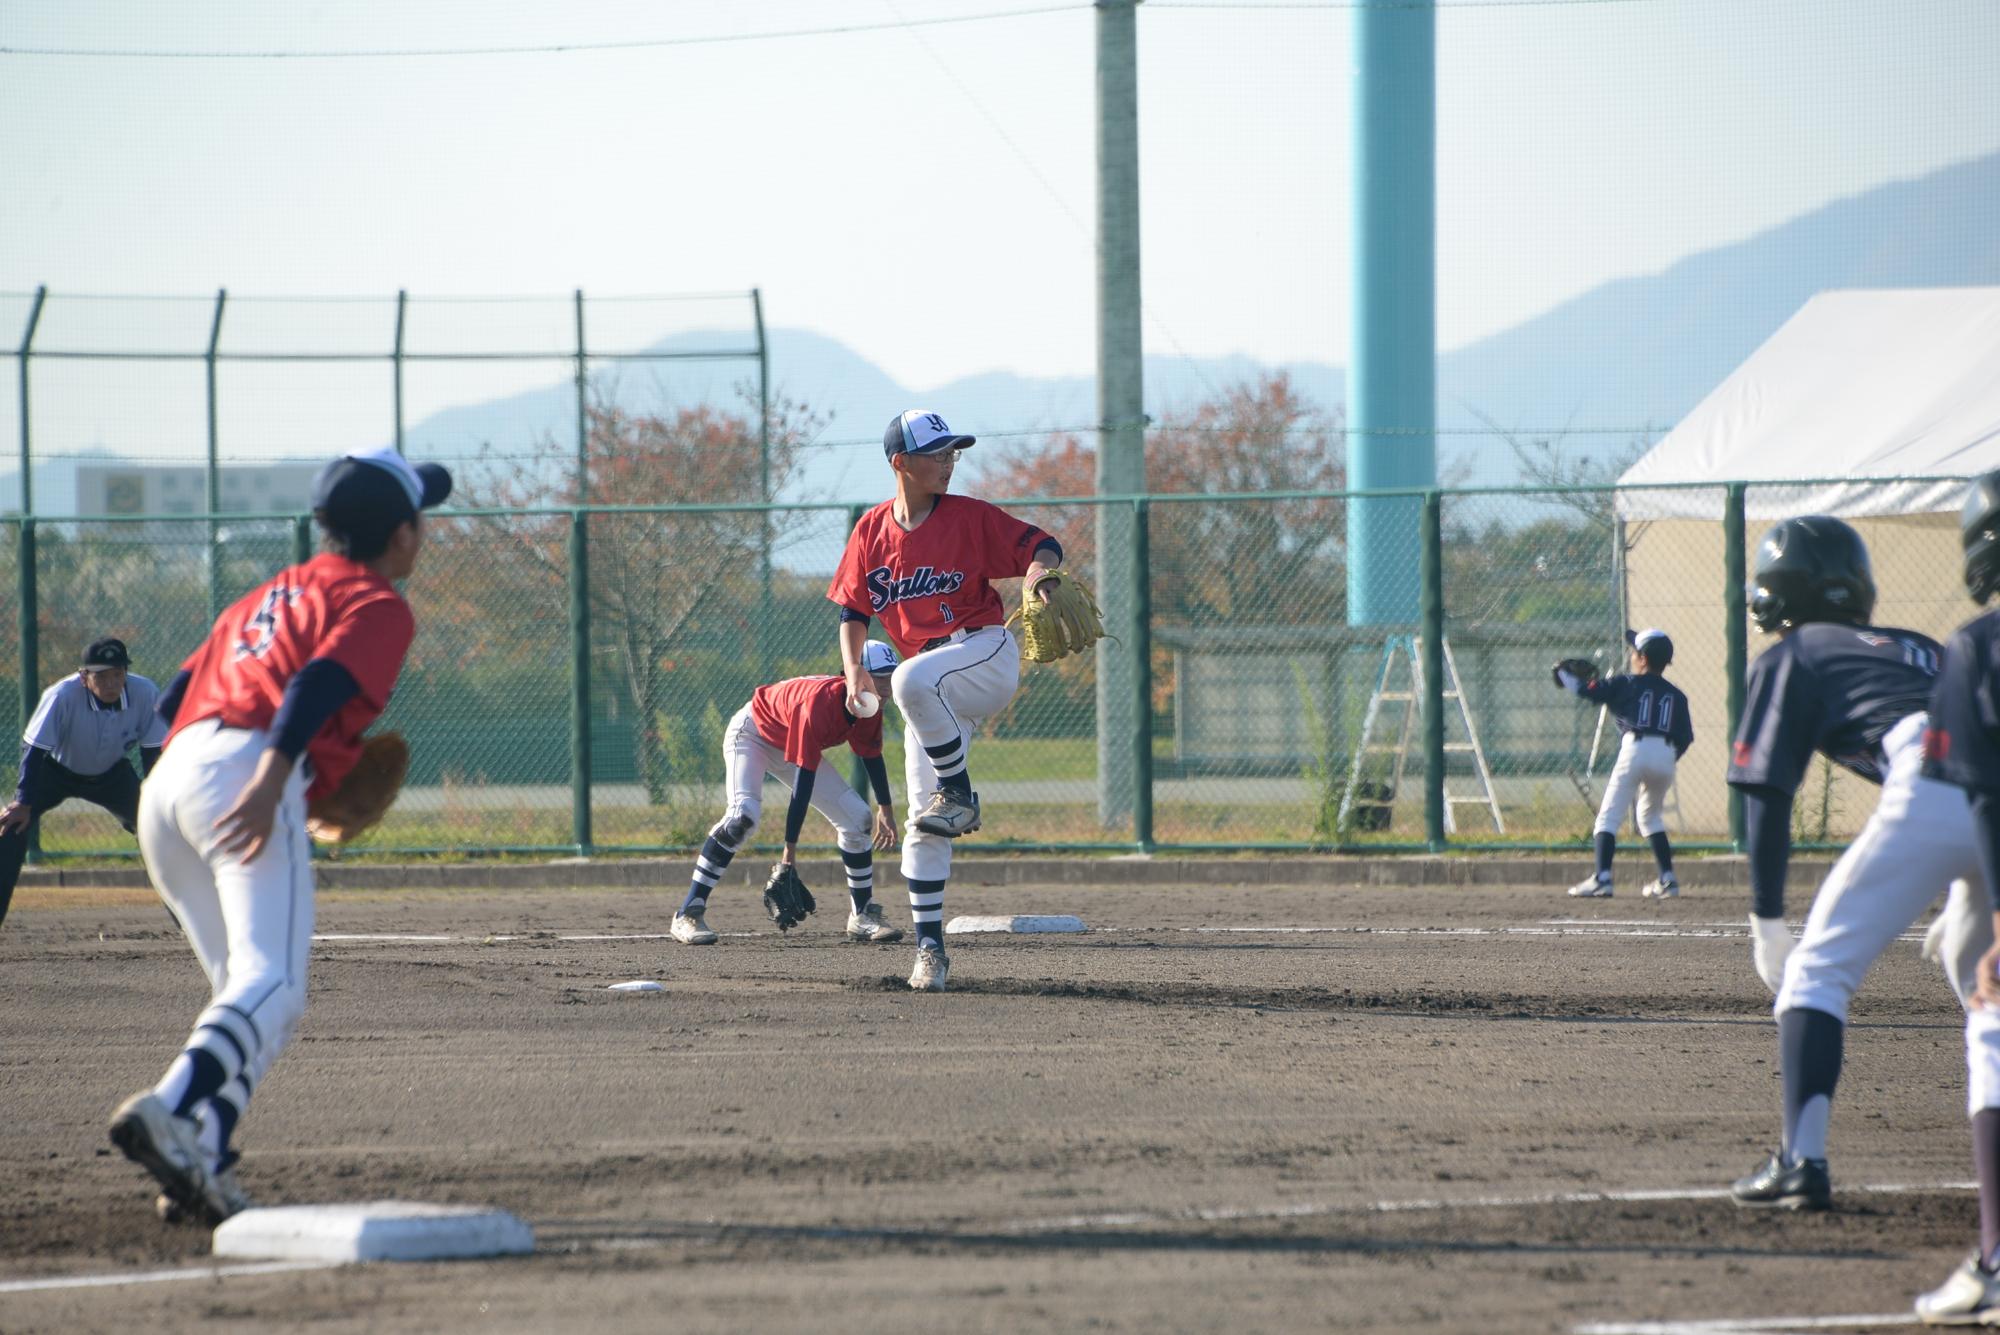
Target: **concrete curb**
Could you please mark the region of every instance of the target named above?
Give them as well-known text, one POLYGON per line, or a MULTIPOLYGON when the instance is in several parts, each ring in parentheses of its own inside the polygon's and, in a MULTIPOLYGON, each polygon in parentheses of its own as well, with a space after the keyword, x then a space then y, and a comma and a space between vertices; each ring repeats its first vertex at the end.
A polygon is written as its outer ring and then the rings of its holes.
MULTIPOLYGON (((1433 887, 1519 885, 1566 888, 1589 871, 1589 856, 1581 850, 1576 855, 1560 857, 1497 854, 1369 856, 1338 855, 1223 858, 1173 855, 1097 857, 966 855, 955 859, 952 879, 957 885, 1174 885, 1344 887, 1379 886, 1433 887)), ((565 859, 539 863, 314 864, 318 886, 331 890, 464 889, 585 889, 640 888, 678 891, 686 885, 690 858, 565 859)), ((22 886, 115 888, 148 886, 145 872, 134 868, 26 868, 19 879, 22 886)), ((1676 869, 1685 888, 1748 890, 1747 863, 1741 855, 1684 858, 1676 869)), ((1797 887, 1813 887, 1833 863, 1821 855, 1793 859, 1788 882, 1797 887)), ((807 883, 836 889, 845 883, 841 865, 829 858, 801 863, 807 883)), ((761 855, 739 859, 723 880, 733 885, 761 885, 769 870, 761 855)), ((1624 850, 1624 878, 1633 892, 1654 873, 1650 857, 1642 848, 1624 850)), ((894 855, 884 859, 885 879, 894 878, 894 855)))

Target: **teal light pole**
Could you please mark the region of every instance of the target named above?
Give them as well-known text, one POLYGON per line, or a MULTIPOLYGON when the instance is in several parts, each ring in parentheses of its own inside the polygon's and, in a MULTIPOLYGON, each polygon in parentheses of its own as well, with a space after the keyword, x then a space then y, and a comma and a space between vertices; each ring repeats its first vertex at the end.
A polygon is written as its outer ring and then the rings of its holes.
MULTIPOLYGON (((1361 4, 1354 11, 1355 67, 1352 87, 1351 363, 1348 388, 1348 487, 1358 490, 1435 486, 1435 8, 1425 0, 1389 5, 1361 4)), ((1348 623, 1410 629, 1418 620, 1422 500, 1414 496, 1352 500, 1349 511, 1348 623)))

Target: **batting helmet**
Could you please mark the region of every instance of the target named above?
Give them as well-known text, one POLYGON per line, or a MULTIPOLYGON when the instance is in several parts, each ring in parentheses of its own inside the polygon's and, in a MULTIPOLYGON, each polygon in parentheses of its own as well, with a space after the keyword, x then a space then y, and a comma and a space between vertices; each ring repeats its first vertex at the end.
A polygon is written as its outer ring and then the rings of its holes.
POLYGON ((1861 536, 1848 524, 1829 516, 1813 515, 1784 520, 1770 528, 1760 540, 1748 592, 1750 617, 1759 630, 1767 633, 1811 622, 1831 621, 1865 624, 1871 615, 1877 595, 1869 557, 1861 536))
POLYGON ((1975 602, 1986 603, 2000 587, 2000 469, 1974 479, 1961 514, 1961 539, 1963 551, 1963 577, 1967 588, 1975 602))

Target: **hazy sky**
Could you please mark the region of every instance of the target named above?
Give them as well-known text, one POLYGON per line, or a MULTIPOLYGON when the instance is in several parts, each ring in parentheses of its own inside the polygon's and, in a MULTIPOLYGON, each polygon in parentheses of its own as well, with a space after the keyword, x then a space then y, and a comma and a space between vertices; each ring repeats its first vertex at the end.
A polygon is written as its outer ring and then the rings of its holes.
MULTIPOLYGON (((678 42, 618 50, 451 56, 221 59, 0 54, 0 120, 8 126, 0 289, 156 293, 563 293, 622 294, 763 288, 769 321, 831 334, 916 388, 985 369, 1085 373, 1093 366, 1093 15, 1087 0, 540 0, 176 4, 0 1, 0 47, 226 52, 678 42), (693 38, 871 26, 871 30, 713 42, 693 38)), ((1446 348, 1495 331, 1613 276, 1648 272, 1848 193, 2000 148, 2000 7, 1987 0, 1596 0, 1586 3, 1446 3, 1440 4, 1440 335, 1446 348)), ((1345 361, 1350 5, 1146 2, 1139 11, 1143 226, 1149 352, 1345 361)), ((462 328, 438 340, 480 337, 476 309, 462 328)))

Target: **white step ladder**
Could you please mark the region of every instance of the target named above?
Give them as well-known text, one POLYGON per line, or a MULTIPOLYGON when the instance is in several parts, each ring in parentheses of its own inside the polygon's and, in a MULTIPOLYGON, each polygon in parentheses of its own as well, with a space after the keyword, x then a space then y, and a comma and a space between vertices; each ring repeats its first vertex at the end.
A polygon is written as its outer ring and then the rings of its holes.
MULTIPOLYGON (((1338 828, 1344 832, 1350 828, 1349 821, 1367 755, 1393 754, 1387 801, 1393 802, 1402 789, 1412 733, 1425 692, 1420 639, 1410 634, 1389 636, 1355 749, 1338 817, 1338 828), (1402 706, 1396 742, 1376 741, 1376 730, 1385 702, 1402 706), (1405 689, 1391 689, 1391 680, 1400 657, 1408 684, 1405 689)), ((1505 835, 1504 820, 1494 792, 1491 774, 1472 716, 1463 695, 1449 639, 1441 641, 1444 666, 1443 699, 1455 708, 1464 740, 1454 741, 1450 738, 1451 709, 1447 708, 1445 752, 1472 755, 1479 792, 1453 795, 1448 774, 1444 780, 1444 824, 1447 834, 1457 833, 1456 806, 1481 804, 1487 808, 1497 833, 1505 835)))

